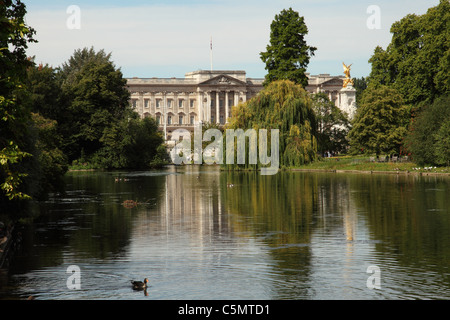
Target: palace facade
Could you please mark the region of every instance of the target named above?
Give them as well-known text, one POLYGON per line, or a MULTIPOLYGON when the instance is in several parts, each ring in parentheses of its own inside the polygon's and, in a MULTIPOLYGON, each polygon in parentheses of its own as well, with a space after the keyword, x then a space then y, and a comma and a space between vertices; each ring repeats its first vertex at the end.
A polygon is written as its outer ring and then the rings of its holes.
MULTIPOLYGON (((224 125, 231 115, 231 107, 252 98, 262 90, 264 78, 247 78, 245 71, 216 70, 210 71, 200 70, 187 73, 184 78, 127 78, 127 86, 131 94, 131 104, 134 110, 138 112, 141 117, 154 117, 164 134, 166 141, 171 139, 171 134, 174 129, 181 128, 193 131, 195 124, 208 122, 224 125)), ((325 74, 314 76, 307 74, 310 81, 306 89, 310 93, 325 92, 331 101, 337 106, 352 116, 352 112, 348 110, 348 105, 354 105, 355 101, 342 96, 343 84, 345 77, 341 76, 332 76, 325 74)))

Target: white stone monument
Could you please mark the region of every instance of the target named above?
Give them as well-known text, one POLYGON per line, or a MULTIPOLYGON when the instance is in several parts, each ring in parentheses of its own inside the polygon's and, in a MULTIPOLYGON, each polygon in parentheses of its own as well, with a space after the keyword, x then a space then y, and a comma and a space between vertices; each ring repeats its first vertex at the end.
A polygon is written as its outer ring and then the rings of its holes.
POLYGON ((346 74, 346 79, 344 80, 343 87, 339 92, 339 105, 341 110, 347 113, 349 120, 353 120, 356 112, 356 90, 353 86, 353 82, 350 76, 350 66, 352 65, 347 66, 343 62, 344 72, 345 76, 346 74))

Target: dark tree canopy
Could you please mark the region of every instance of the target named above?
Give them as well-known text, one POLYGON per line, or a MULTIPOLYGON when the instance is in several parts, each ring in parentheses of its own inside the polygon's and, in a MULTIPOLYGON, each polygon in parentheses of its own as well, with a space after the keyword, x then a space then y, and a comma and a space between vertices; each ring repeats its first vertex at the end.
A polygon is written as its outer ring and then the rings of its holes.
POLYGON ((431 104, 425 105, 413 119, 409 129, 409 134, 407 135, 405 145, 408 152, 410 152, 415 162, 420 165, 450 165, 450 95, 446 95, 438 98, 431 104))
POLYGON ((316 115, 317 131, 318 151, 322 154, 328 151, 337 153, 345 151, 348 146, 348 142, 346 138, 349 130, 349 121, 346 115, 331 101, 330 101, 326 93, 317 93, 312 96, 313 104, 313 109, 316 115))
POLYGON ((378 156, 382 153, 386 153, 390 154, 399 153, 406 133, 409 117, 409 108, 403 105, 403 100, 400 94, 394 89, 384 86, 369 86, 364 92, 349 134, 350 146, 356 150, 362 151, 366 153, 374 153, 378 156))
POLYGON ((429 9, 426 14, 422 15, 409 14, 391 26, 392 40, 385 50, 377 46, 371 59, 372 69, 369 82, 392 86, 404 97, 406 103, 416 104, 426 101, 432 101, 439 96, 450 92, 450 34, 449 30, 450 20, 450 2, 446 0, 441 0, 438 6, 429 9))
POLYGON ((31 155, 25 151, 28 130, 27 125, 31 118, 31 112, 20 101, 24 90, 23 81, 26 75, 27 68, 32 65, 26 55, 26 51, 29 42, 36 42, 33 38, 35 31, 25 23, 26 6, 20 0, 14 1, 6 0, 0 2, 0 191, 0 203, 4 195, 11 200, 25 198, 29 196, 22 191, 22 178, 26 176, 24 169, 21 165, 23 159, 31 155))
POLYGON ((81 157, 82 149, 88 155, 95 153, 102 145, 101 140, 104 130, 120 119, 126 118, 128 114, 132 112, 129 105, 129 93, 126 87, 126 82, 120 70, 116 68, 110 59, 111 55, 106 53, 102 50, 96 52, 92 49, 83 48, 75 51, 72 57, 61 68, 62 110, 58 119, 65 137, 65 149, 71 161, 81 157))
POLYGON ((266 76, 265 85, 276 80, 290 80, 305 87, 309 83, 305 73, 311 57, 317 48, 308 46, 305 39, 305 35, 309 32, 304 20, 305 19, 290 7, 288 10, 284 9, 275 18, 271 25, 270 39, 270 43, 266 48, 266 52, 260 52, 261 60, 266 64, 266 69, 268 73, 266 76))

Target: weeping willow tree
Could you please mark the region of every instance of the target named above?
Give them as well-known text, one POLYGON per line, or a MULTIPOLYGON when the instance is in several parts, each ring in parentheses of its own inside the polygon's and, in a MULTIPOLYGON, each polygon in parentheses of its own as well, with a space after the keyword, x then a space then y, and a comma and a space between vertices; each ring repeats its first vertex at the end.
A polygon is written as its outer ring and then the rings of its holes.
MULTIPOLYGON (((279 129, 279 158, 280 167, 286 167, 299 166, 316 160, 317 147, 317 143, 315 135, 316 131, 316 121, 314 112, 312 106, 312 101, 308 93, 299 85, 289 80, 281 80, 272 82, 255 97, 248 101, 232 108, 232 116, 225 129, 253 129, 257 130, 262 129, 267 129, 269 133, 271 129, 279 129)), ((241 168, 260 167, 249 165, 247 161, 245 165, 235 165, 231 168, 241 168)), ((268 137, 268 141, 272 140, 268 137)))

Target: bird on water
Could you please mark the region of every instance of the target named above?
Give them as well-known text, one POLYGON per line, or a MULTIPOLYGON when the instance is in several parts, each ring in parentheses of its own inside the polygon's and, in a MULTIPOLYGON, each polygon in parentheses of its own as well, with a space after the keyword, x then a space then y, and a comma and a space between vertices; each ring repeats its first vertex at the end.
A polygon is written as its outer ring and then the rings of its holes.
POLYGON ((147 288, 148 279, 146 278, 145 277, 144 281, 133 281, 132 279, 131 283, 134 290, 142 290, 147 288))

